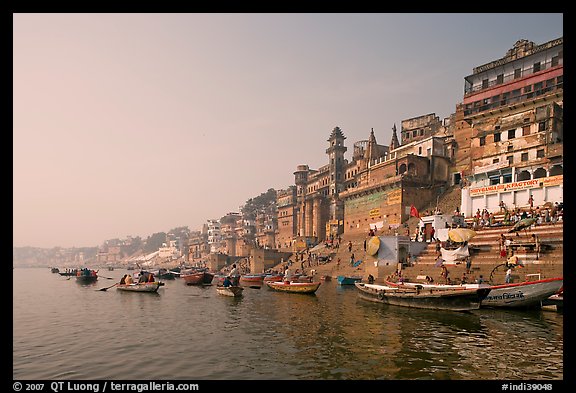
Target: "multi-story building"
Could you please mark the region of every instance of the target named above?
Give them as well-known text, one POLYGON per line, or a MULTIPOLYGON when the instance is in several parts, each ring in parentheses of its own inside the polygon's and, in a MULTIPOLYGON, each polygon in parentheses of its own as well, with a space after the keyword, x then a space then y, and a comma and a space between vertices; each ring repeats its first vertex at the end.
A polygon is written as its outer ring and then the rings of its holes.
POLYGON ((290 186, 286 189, 277 191, 277 199, 276 203, 277 207, 277 220, 276 241, 278 249, 285 249, 290 248, 293 239, 297 236, 296 214, 296 186, 290 186))
POLYGON ((465 174, 467 187, 463 189, 461 210, 468 216, 485 208, 491 211, 498 211, 501 200, 509 207, 526 206, 531 195, 535 206, 563 200, 563 37, 538 45, 526 40, 520 40, 508 51, 504 57, 474 68, 473 73, 465 78, 465 90, 461 118, 467 123, 461 129, 470 139, 470 165, 465 174))
POLYGON ((209 247, 211 253, 215 253, 220 251, 221 242, 222 238, 221 233, 221 228, 220 221, 215 219, 209 219, 208 222, 207 238, 209 247))

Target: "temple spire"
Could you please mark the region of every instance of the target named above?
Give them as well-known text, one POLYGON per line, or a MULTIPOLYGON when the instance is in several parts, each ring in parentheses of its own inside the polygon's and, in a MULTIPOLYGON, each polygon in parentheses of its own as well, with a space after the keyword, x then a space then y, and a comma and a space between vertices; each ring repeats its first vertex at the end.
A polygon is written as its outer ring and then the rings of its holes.
POLYGON ((396 125, 394 122, 394 125, 392 129, 393 131, 392 139, 390 145, 390 150, 393 150, 399 147, 400 145, 397 135, 396 125))

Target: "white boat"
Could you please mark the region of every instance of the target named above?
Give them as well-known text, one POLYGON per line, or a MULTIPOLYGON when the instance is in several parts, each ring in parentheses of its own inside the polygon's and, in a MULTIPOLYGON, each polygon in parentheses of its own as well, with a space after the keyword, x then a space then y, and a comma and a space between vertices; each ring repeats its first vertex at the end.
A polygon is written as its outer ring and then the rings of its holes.
POLYGON ((164 283, 156 281, 156 282, 135 283, 129 284, 120 284, 116 285, 116 289, 124 291, 143 292, 157 292, 160 286, 164 285, 164 283))
POLYGON ((218 294, 226 296, 235 297, 237 297, 242 296, 244 287, 238 286, 227 286, 227 287, 220 285, 219 284, 216 288, 218 294))
POLYGON ((436 284, 429 284, 412 282, 396 283, 387 282, 387 285, 411 287, 419 286, 423 288, 488 288, 492 289, 480 305, 484 307, 526 308, 542 306, 542 302, 558 292, 563 286, 563 277, 553 278, 498 285, 480 284, 462 284, 458 285, 436 284))

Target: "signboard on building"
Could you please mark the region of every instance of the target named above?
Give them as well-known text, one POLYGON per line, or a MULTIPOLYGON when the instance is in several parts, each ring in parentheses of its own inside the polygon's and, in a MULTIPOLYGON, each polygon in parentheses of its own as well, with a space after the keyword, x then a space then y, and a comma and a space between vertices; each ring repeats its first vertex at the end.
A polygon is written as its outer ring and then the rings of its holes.
POLYGON ((487 186, 471 188, 470 193, 471 197, 475 196, 507 191, 512 191, 546 186, 545 187, 563 184, 563 175, 555 176, 544 178, 533 179, 509 183, 499 184, 487 186))
POLYGON ((389 193, 388 194, 387 205, 392 205, 399 204, 401 203, 401 199, 402 193, 400 188, 389 193))
POLYGON ((375 218, 380 216, 380 209, 378 208, 374 208, 376 209, 371 209, 369 213, 369 216, 375 218))

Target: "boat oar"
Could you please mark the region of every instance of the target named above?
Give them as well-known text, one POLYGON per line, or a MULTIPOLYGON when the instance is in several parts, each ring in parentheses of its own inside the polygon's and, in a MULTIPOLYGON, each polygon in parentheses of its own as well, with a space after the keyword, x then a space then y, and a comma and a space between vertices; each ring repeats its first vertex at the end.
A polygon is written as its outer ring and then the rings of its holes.
POLYGON ((100 277, 107 279, 114 279, 114 278, 102 276, 100 275, 97 276, 100 277))
POLYGON ((97 291, 105 291, 119 284, 117 283, 114 284, 114 285, 107 287, 102 288, 97 291))

